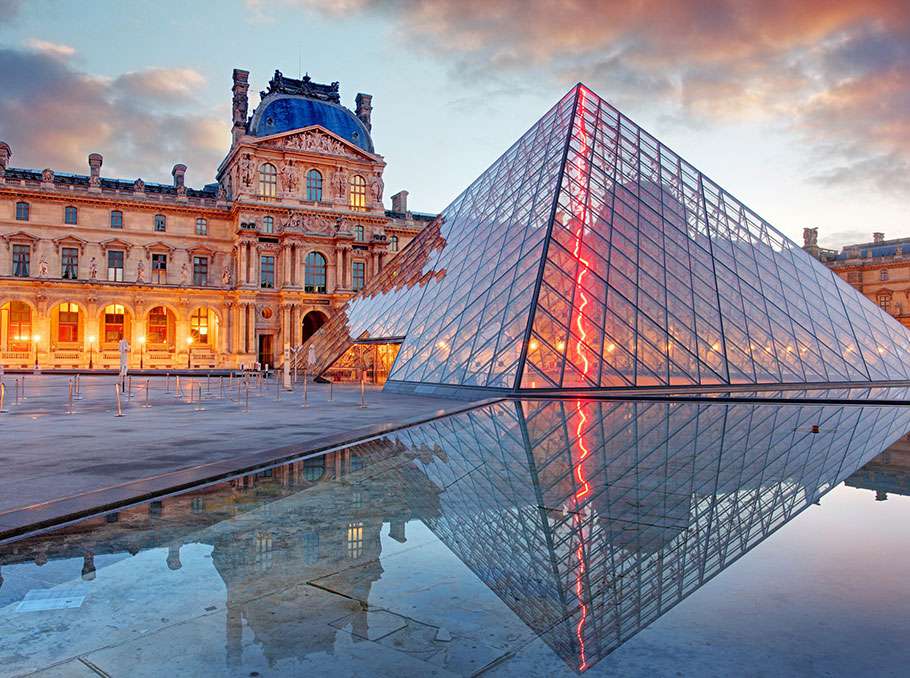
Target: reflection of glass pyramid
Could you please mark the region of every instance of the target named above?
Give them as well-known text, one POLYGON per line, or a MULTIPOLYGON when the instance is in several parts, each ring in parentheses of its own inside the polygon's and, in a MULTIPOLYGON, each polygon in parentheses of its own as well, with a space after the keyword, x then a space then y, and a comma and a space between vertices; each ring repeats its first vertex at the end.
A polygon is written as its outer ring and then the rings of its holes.
POLYGON ((420 258, 422 289, 397 311, 411 318, 402 347, 388 380, 405 389, 424 384, 521 390, 612 388, 616 387, 836 383, 905 380, 909 375, 901 359, 910 346, 907 330, 726 192, 581 84, 573 89, 441 214, 439 233, 445 245, 420 258))

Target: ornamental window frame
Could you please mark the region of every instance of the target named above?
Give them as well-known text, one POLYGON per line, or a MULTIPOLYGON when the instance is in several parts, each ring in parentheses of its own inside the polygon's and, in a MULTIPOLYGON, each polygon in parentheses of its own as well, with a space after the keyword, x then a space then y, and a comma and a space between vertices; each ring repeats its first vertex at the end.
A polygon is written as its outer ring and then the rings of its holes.
POLYGON ((259 166, 258 179, 258 198, 268 200, 276 200, 278 196, 278 171, 276 166, 270 162, 264 162, 259 166))
POLYGON ((366 180, 362 175, 356 174, 349 179, 349 205, 351 210, 356 211, 366 211, 366 180))
POLYGON ((308 201, 317 202, 321 202, 323 195, 323 177, 322 172, 315 168, 311 168, 307 173, 306 178, 306 195, 308 201))
POLYGON ((304 291, 311 293, 327 293, 327 257, 317 250, 312 250, 306 254, 304 265, 304 291))
POLYGON ((165 233, 167 230, 167 217, 163 214, 155 214, 155 233, 165 233))
POLYGON ((64 208, 64 225, 78 225, 78 210, 76 206, 69 205, 64 208))
POLYGON ((18 221, 22 221, 26 222, 30 221, 30 203, 23 201, 17 201, 15 208, 15 219, 18 221))

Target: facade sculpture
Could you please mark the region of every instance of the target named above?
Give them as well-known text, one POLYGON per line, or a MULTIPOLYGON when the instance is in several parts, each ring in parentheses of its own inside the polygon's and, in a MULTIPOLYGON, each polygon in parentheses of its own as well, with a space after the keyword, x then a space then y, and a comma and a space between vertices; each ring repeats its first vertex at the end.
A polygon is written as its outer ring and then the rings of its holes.
MULTIPOLYGON (((336 83, 327 85, 275 75, 251 117, 248 113, 249 73, 233 71, 232 143, 213 181, 199 190, 185 184, 186 165, 175 164, 171 184, 102 178, 103 156, 92 152, 84 175, 10 167, 14 149, 0 140, 0 366, 23 367, 35 362, 31 337, 40 337, 37 348, 40 367, 87 368, 92 354, 94 368, 118 368, 120 340, 144 339, 145 367, 185 367, 189 351, 195 368, 250 366, 256 362, 280 365, 284 346, 298 346, 358 289, 376 275, 394 254, 385 241, 365 234, 394 236, 399 249, 416 236, 433 215, 388 215, 381 204, 383 160, 374 150, 368 127, 360 116, 340 106, 336 83), (359 176, 369 192, 367 205, 352 211, 351 178, 359 176)), ((128 355, 130 366, 138 366, 140 356, 128 355)))

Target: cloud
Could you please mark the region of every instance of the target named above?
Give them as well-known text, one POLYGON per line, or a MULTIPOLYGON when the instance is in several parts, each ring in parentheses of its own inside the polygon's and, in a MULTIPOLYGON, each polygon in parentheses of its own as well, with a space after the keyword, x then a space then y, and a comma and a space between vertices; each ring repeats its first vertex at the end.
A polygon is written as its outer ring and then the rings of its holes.
POLYGON ((20 10, 23 4, 23 0, 0 0, 0 20, 6 23, 10 23, 13 19, 17 18, 20 10))
POLYGON ((101 152, 105 159, 102 175, 129 178, 141 177, 153 181, 170 181, 170 168, 179 161, 188 165, 188 183, 202 184, 212 181, 215 169, 229 147, 229 111, 206 111, 195 96, 196 89, 204 84, 203 76, 192 70, 154 68, 125 74, 112 78, 96 76, 76 69, 58 52, 39 50, 0 49, 0 90, 5 94, 0 100, 0 138, 11 145, 13 152, 12 166, 39 168, 49 167, 62 171, 87 172, 87 155, 92 152, 101 152))
POLYGON ((29 49, 51 56, 62 58, 67 58, 73 56, 76 51, 72 46, 55 43, 32 37, 27 40, 25 44, 29 49))

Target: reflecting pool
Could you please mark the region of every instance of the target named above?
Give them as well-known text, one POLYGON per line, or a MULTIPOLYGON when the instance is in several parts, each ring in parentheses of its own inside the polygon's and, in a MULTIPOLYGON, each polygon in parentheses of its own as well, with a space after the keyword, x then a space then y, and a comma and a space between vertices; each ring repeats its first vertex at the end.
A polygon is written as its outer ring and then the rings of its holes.
POLYGON ((699 402, 531 401, 498 402, 327 453, 85 520, 0 546, 0 674, 101 675, 524 675, 904 675, 910 626, 910 591, 902 571, 910 556, 910 408, 897 406, 699 402))

